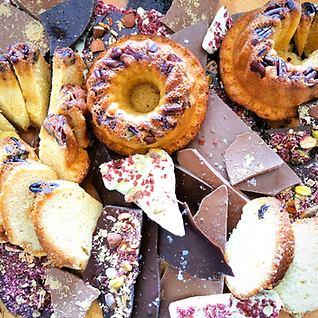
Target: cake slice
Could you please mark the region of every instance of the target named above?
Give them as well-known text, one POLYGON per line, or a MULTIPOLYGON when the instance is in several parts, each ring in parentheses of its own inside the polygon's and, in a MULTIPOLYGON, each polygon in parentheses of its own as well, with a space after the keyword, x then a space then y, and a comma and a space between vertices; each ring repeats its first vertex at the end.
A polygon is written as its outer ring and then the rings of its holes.
POLYGON ((271 289, 282 279, 288 268, 292 260, 294 251, 294 236, 288 213, 283 207, 281 203, 278 199, 271 197, 260 197, 249 202, 244 206, 241 218, 226 244, 225 253, 226 259, 229 265, 233 269, 234 277, 226 276, 226 283, 230 291, 238 298, 248 298, 266 289, 271 289))
MULTIPOLYGON (((29 116, 28 115, 24 98, 18 81, 13 69, 11 65, 5 56, 1 56, 0 59, 0 109, 4 116, 9 119, 12 123, 18 127, 23 130, 27 130, 30 124, 29 116)), ((5 118, 1 114, 1 130, 9 130, 10 124, 6 122, 5 118)))
POLYGON ((35 199, 34 193, 30 191, 30 187, 33 183, 46 180, 56 179, 57 177, 53 170, 39 162, 32 160, 15 159, 2 164, 2 169, 0 177, 0 208, 3 220, 4 228, 10 243, 16 245, 20 246, 30 253, 36 256, 43 256, 45 253, 40 245, 35 233, 31 213, 35 199))
POLYGON ((49 109, 48 114, 56 114, 58 109, 58 96, 63 86, 68 84, 77 85, 82 87, 84 83, 84 76, 85 64, 79 54, 74 53, 72 49, 67 47, 63 48, 57 47, 55 50, 53 57, 53 63, 52 86, 52 90, 51 92, 49 109))
POLYGON ((275 287, 275 291, 278 293, 284 304, 284 310, 294 317, 303 317, 307 311, 308 312, 318 311, 317 291, 318 281, 318 218, 306 218, 304 219, 299 219, 293 223, 293 228, 295 236, 295 246, 294 259, 281 282, 275 287))
POLYGON ((16 74, 21 87, 23 96, 26 104, 26 108, 32 125, 37 128, 40 128, 47 114, 51 85, 51 69, 49 64, 45 60, 39 49, 35 47, 22 44, 14 44, 8 48, 8 56, 16 74))
POLYGON ((57 174, 58 178, 79 183, 83 181, 88 172, 90 162, 88 154, 78 143, 76 139, 73 131, 70 125, 71 120, 69 116, 50 114, 45 120, 39 134, 40 139, 39 152, 39 157, 42 162, 52 168, 57 174))
POLYGON ((48 256, 57 266, 61 267, 65 266, 76 269, 84 269, 88 261, 91 252, 92 244, 92 237, 97 221, 103 210, 102 204, 96 200, 87 193, 76 183, 63 180, 53 180, 55 181, 38 183, 32 187, 33 191, 37 194, 32 215, 35 231, 41 245, 48 256))

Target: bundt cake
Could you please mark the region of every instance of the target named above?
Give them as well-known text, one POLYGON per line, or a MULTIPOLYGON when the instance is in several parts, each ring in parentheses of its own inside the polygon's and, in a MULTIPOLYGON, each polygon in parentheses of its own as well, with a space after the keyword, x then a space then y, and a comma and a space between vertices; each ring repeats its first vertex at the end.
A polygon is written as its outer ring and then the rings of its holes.
POLYGON ((318 311, 317 293, 318 277, 318 252, 317 248, 318 244, 318 218, 311 218, 309 219, 299 219, 293 223, 293 227, 295 238, 295 246, 294 259, 281 282, 275 287, 275 291, 278 293, 284 304, 284 310, 295 317, 303 317, 306 312, 318 311))
POLYGON ((15 44, 8 47, 8 57, 13 67, 18 79, 26 105, 26 109, 32 125, 37 128, 40 128, 47 114, 51 87, 51 67, 45 60, 39 49, 34 46, 30 46, 22 44, 15 44))
POLYGON ((4 116, 6 116, 12 123, 18 127, 23 130, 27 130, 30 125, 29 115, 28 115, 25 102, 19 83, 12 67, 9 61, 5 56, 1 56, 0 59, 0 109, 4 116))
POLYGON ((170 153, 185 146, 194 137, 201 125, 206 113, 208 98, 208 85, 205 73, 197 58, 186 48, 169 39, 158 36, 130 35, 120 39, 112 45, 104 52, 100 54, 89 71, 87 83, 87 101, 88 107, 92 114, 92 124, 95 135, 112 150, 125 155, 139 153, 146 153, 149 148, 160 148, 170 153))
POLYGON ((51 114, 56 114, 58 108, 57 103, 58 96, 63 86, 68 84, 77 85, 81 87, 84 85, 84 76, 85 64, 81 57, 77 54, 73 52, 72 48, 64 48, 56 47, 53 57, 52 74, 52 89, 50 99, 50 103, 48 113, 51 114))
POLYGON ((315 22, 311 23, 312 19, 315 14, 313 6, 307 5, 301 5, 299 0, 271 0, 261 8, 247 13, 237 20, 224 38, 220 52, 220 72, 226 93, 231 100, 251 110, 264 119, 278 120, 297 116, 297 106, 309 100, 318 96, 318 66, 316 49, 318 48, 318 43, 315 22), (309 56, 303 59, 302 52, 309 56), (316 39, 312 38, 314 32, 316 39))
POLYGON ((30 191, 30 186, 36 182, 57 179, 57 177, 53 170, 37 161, 26 159, 13 159, 3 163, 2 162, 0 178, 0 208, 3 220, 4 228, 10 243, 16 245, 20 246, 30 253, 36 256, 43 256, 45 253, 40 245, 35 233, 31 213, 35 199, 34 193, 30 191))
POLYGON ((76 269, 84 269, 88 261, 92 246, 92 237, 97 221, 103 210, 102 204, 88 194, 76 183, 63 180, 56 180, 49 182, 39 182, 32 185, 31 190, 36 193, 36 198, 32 215, 35 231, 41 245, 48 256, 58 267, 66 266, 76 269))
POLYGON ((288 268, 293 258, 294 248, 294 235, 287 211, 283 207, 281 203, 278 199, 271 197, 260 197, 249 202, 244 206, 241 218, 226 244, 225 252, 226 260, 233 270, 234 276, 226 276, 226 283, 233 295, 239 298, 248 298, 266 289, 271 289, 281 280, 288 268))
POLYGON ((39 152, 39 157, 42 162, 54 170, 60 179, 67 180, 79 183, 83 181, 88 172, 90 163, 89 157, 87 151, 82 148, 79 144, 70 125, 71 117, 60 114, 56 115, 52 114, 47 116, 41 128, 39 136, 40 137, 39 152))

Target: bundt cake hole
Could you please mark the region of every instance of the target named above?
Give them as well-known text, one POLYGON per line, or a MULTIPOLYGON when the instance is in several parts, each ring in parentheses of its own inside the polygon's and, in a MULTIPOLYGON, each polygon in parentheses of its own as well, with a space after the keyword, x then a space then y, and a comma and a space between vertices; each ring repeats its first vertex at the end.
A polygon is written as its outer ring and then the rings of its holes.
POLYGON ((147 113, 152 111, 158 106, 160 99, 160 92, 158 88, 154 85, 150 83, 143 83, 134 87, 131 92, 130 101, 134 109, 138 111, 138 112, 147 113))

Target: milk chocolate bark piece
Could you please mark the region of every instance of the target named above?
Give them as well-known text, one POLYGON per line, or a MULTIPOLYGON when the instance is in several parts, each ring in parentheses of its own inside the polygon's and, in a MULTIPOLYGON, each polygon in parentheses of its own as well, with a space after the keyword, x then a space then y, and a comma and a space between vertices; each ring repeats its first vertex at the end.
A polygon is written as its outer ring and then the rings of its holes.
POLYGON ((100 294, 99 290, 83 282, 83 280, 71 273, 62 270, 58 268, 49 268, 46 273, 47 277, 46 284, 48 284, 54 310, 54 314, 58 317, 69 318, 84 318, 92 303, 100 294))
POLYGON ((239 191, 232 187, 228 181, 222 177, 222 175, 213 167, 209 164, 197 150, 188 148, 177 152, 177 159, 179 164, 209 184, 215 189, 222 185, 226 185, 228 190, 228 197, 229 201, 228 210, 228 215, 227 228, 229 234, 235 227, 240 218, 242 212, 242 208, 249 200, 246 196, 239 191))
POLYGON ((132 318, 141 318, 143 317, 154 318, 158 317, 160 292, 160 260, 157 252, 158 236, 158 225, 146 216, 143 218, 142 239, 140 253, 140 259, 139 274, 136 280, 135 289, 135 294, 132 318))
POLYGON ((111 206, 106 206, 98 221, 93 235, 92 246, 92 251, 87 266, 83 272, 84 280, 100 290, 101 295, 97 298, 102 310, 104 318, 116 316, 130 317, 133 307, 134 289, 134 285, 139 272, 139 254, 141 238, 142 214, 142 210, 111 206))
POLYGON ((170 29, 175 32, 179 31, 189 26, 197 23, 203 20, 209 19, 209 25, 212 21, 213 17, 217 11, 218 1, 212 0, 174 0, 170 8, 165 16, 163 17, 162 22, 170 29))
POLYGON ((213 191, 213 188, 208 184, 199 178, 189 171, 179 165, 175 164, 176 187, 176 191, 177 199, 182 202, 186 202, 190 207, 195 203, 200 203, 203 198, 207 195, 213 191))
POLYGON ((44 56, 48 52, 49 48, 47 44, 47 38, 43 26, 40 22, 29 15, 10 4, 9 4, 4 0, 0 0, 0 18, 1 30, 0 34, 1 38, 0 45, 0 53, 3 54, 7 52, 7 47, 16 43, 22 43, 35 46, 39 48, 44 56))
POLYGON ((213 279, 216 274, 224 274, 232 276, 233 274, 231 269, 226 262, 221 248, 212 242, 202 233, 193 220, 191 213, 187 204, 183 203, 180 207, 181 212, 183 209, 183 219, 185 226, 185 235, 181 237, 172 234, 162 228, 159 229, 159 240, 158 249, 159 255, 164 261, 182 271, 184 271, 193 276, 206 279, 213 279))
POLYGON ((248 132, 236 137, 236 139, 225 152, 225 160, 227 171, 231 184, 235 185, 239 183, 258 175, 275 169, 282 165, 283 161, 256 133, 248 132))
POLYGON ((225 245, 227 234, 227 226, 228 204, 228 188, 224 185, 222 185, 205 197, 202 201, 197 212, 193 218, 196 224, 205 235, 207 237, 221 248, 224 253, 225 251, 225 245))
POLYGON ((204 69, 206 68, 207 60, 207 53, 202 47, 202 42, 209 26, 208 20, 204 20, 177 32, 171 35, 171 39, 186 47, 197 57, 201 64, 204 69))
POLYGON ((37 19, 40 19, 40 13, 41 13, 49 9, 54 6, 66 1, 68 0, 43 0, 39 1, 21 0, 15 0, 15 3, 25 11, 37 19))
POLYGON ((223 278, 220 277, 213 280, 206 280, 194 277, 173 267, 169 265, 165 271, 163 276, 161 280, 161 291, 160 308, 159 317, 169 317, 168 307, 171 302, 194 296, 199 296, 215 294, 222 294, 224 285, 223 278))
POLYGON ((40 14, 40 18, 45 28, 45 30, 49 39, 50 49, 51 56, 53 55, 56 47, 69 47, 82 35, 88 26, 92 18, 95 6, 95 0, 69 0, 53 7, 40 14))
MULTIPOLYGON (((216 94, 211 94, 209 106, 206 115, 205 119, 196 137, 189 143, 188 147, 196 149, 212 167, 214 167, 224 178, 228 180, 224 159, 224 154, 226 150, 235 140, 237 136, 252 131, 216 94)), ((280 167, 274 170, 257 176, 245 182, 238 184, 238 188, 242 190, 268 195, 275 195, 292 186, 299 183, 299 179, 288 165, 284 163, 280 167)))
POLYGON ((153 9, 163 14, 166 14, 171 5, 172 1, 174 0, 128 0, 127 7, 127 9, 131 8, 136 10, 140 7, 147 11, 151 11, 153 9))

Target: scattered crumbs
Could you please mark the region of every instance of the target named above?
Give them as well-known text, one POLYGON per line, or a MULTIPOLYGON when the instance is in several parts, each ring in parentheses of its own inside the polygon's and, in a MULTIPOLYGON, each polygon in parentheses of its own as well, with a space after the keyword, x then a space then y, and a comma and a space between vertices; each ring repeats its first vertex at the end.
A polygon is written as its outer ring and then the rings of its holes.
POLYGON ((4 3, 3 2, 0 6, 0 17, 2 16, 9 17, 11 13, 11 11, 9 5, 10 4, 4 3))
POLYGON ((23 32, 26 38, 30 41, 34 43, 39 43, 43 41, 45 36, 45 33, 44 28, 41 22, 35 20, 30 22, 25 26, 24 32, 23 32))

